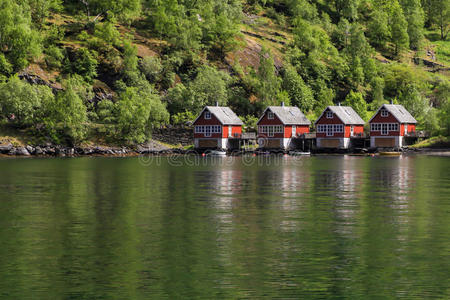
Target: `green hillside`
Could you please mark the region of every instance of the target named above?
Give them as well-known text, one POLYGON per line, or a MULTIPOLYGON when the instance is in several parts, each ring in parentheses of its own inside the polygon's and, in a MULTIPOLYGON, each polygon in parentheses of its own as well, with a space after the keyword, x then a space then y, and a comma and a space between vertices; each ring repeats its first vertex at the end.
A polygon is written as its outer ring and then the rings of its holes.
POLYGON ((309 0, 227 0, 135 0, 127 1, 85 0, 81 1, 41 0, 0 0, 0 135, 13 135, 36 142, 48 141, 66 144, 77 144, 88 141, 123 144, 141 143, 149 139, 153 127, 182 124, 193 120, 204 105, 217 103, 230 106, 251 128, 265 106, 283 102, 298 106, 312 121, 328 105, 335 103, 351 105, 366 121, 381 103, 393 102, 403 104, 419 122, 419 130, 425 130, 434 135, 450 135, 450 43, 448 35, 450 28, 450 0, 309 0))

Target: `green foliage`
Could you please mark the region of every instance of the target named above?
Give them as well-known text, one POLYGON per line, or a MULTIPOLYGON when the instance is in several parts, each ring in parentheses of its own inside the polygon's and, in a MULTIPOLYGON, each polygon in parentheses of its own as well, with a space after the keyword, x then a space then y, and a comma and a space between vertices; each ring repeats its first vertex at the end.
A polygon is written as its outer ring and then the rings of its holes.
POLYGON ((20 5, 17 1, 9 0, 0 0, 0 53, 5 61, 1 66, 4 71, 8 71, 9 68, 4 66, 10 65, 14 71, 20 70, 28 65, 31 58, 38 56, 41 51, 41 39, 39 34, 32 29, 31 18, 28 8, 24 5, 20 5))
POLYGON ((87 131, 87 110, 85 105, 84 105, 82 96, 85 92, 86 88, 77 77, 70 78, 64 82, 64 90, 58 93, 54 100, 48 103, 46 109, 46 115, 44 118, 45 127, 51 137, 56 141, 60 142, 64 140, 72 144, 76 144, 82 141, 86 137, 87 131))
POLYGON ((84 48, 79 48, 75 54, 74 60, 71 64, 71 71, 82 76, 86 81, 91 82, 97 75, 97 67, 98 63, 95 57, 97 56, 93 52, 88 49, 84 48))
POLYGON ((400 5, 397 0, 394 0, 392 4, 391 21, 391 40, 394 44, 395 48, 394 54, 398 54, 409 46, 409 38, 407 30, 408 24, 404 16, 403 11, 400 5))
POLYGON ((350 91, 350 92, 343 103, 343 105, 352 107, 355 111, 363 120, 367 121, 368 119, 367 104, 363 97, 361 93, 352 91, 350 91))
POLYGON ((256 80, 256 89, 257 95, 260 101, 265 105, 276 105, 282 102, 276 97, 279 95, 281 84, 281 80, 277 75, 277 71, 275 67, 273 58, 270 52, 265 49, 262 49, 259 56, 260 60, 260 64, 256 74, 253 75, 256 80))
POLYGON ((106 21, 108 22, 94 24, 96 25, 95 26, 94 36, 98 38, 109 45, 115 45, 113 46, 119 45, 120 35, 120 34, 113 23, 110 21, 106 21))
POLYGON ((408 25, 408 32, 410 43, 410 48, 417 50, 421 45, 424 37, 423 33, 424 21, 424 14, 423 10, 421 6, 420 0, 401 0, 400 2, 403 8, 408 25))
POLYGON ((172 115, 172 124, 177 125, 185 125, 191 123, 195 120, 196 116, 195 114, 189 111, 184 111, 186 112, 181 112, 174 115, 172 115))
POLYGON ((62 8, 62 1, 60 0, 29 0, 26 2, 28 2, 31 12, 31 16, 33 21, 38 27, 42 27, 43 24, 46 18, 53 12, 57 12, 61 10, 62 8))
POLYGON ((51 89, 46 86, 31 85, 21 80, 17 77, 11 77, 8 82, 0 84, 0 118, 9 118, 14 123, 22 127, 27 127, 40 122, 44 114, 43 107, 53 99, 53 95, 51 89))
POLYGON ((230 78, 227 74, 214 68, 207 66, 203 66, 198 71, 197 75, 194 80, 187 85, 179 84, 172 88, 168 92, 167 99, 169 103, 169 111, 174 114, 188 110, 197 113, 206 105, 215 105, 216 101, 220 105, 226 106, 228 101, 228 93, 227 89, 230 78))
POLYGON ((63 60, 64 60, 65 56, 63 50, 53 45, 48 46, 50 47, 45 48, 44 52, 46 56, 45 55, 45 60, 48 67, 51 68, 56 69, 61 68, 63 60))
POLYGON ((170 0, 168 1, 148 1, 145 5, 149 10, 148 20, 154 31, 161 36, 166 38, 179 49, 192 50, 198 50, 202 48, 209 48, 223 53, 235 48, 236 44, 235 36, 239 34, 239 23, 241 16, 241 3, 237 0, 231 0, 226 2, 209 0, 205 0, 182 2, 170 0))
POLYGON ((258 129, 257 128, 257 123, 259 119, 256 117, 252 115, 248 115, 242 118, 241 118, 244 124, 244 131, 249 131, 258 129))
POLYGON ((297 73, 296 69, 292 66, 287 66, 284 71, 283 80, 282 86, 287 92, 289 96, 291 104, 300 108, 304 112, 310 111, 313 107, 314 101, 313 93, 310 87, 306 85, 302 77, 297 73))
POLYGON ((149 56, 148 57, 144 57, 140 62, 139 66, 141 71, 146 77, 150 82, 155 83, 161 80, 162 76, 163 66, 159 57, 149 56))
POLYGON ((168 121, 168 114, 158 95, 153 94, 151 90, 142 89, 135 87, 127 87, 124 91, 119 94, 119 100, 116 105, 116 125, 122 139, 126 142, 131 144, 144 142, 150 137, 152 128, 157 125, 168 121))

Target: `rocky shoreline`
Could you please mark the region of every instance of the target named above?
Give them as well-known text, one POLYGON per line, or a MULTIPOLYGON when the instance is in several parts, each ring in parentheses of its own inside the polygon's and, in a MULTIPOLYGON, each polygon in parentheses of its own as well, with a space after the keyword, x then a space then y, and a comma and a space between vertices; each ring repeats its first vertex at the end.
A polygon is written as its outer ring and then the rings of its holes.
POLYGON ((179 148, 156 147, 138 146, 134 148, 124 147, 93 146, 91 147, 66 147, 58 145, 40 145, 34 146, 30 145, 24 146, 15 146, 11 144, 7 144, 5 145, 0 145, 0 156, 8 156, 29 157, 33 156, 52 157, 68 157, 91 156, 133 156, 146 154, 157 155, 179 154, 183 154, 187 153, 187 150, 179 148))
MULTIPOLYGON (((71 157, 94 156, 101 156, 122 157, 144 155, 179 155, 200 153, 193 150, 189 150, 182 148, 170 148, 154 142, 150 142, 144 145, 139 145, 133 148, 127 147, 94 146, 86 147, 68 147, 50 144, 33 146, 32 145, 22 146, 15 146, 10 143, 6 144, 0 144, 0 156, 7 157, 71 157)), ((447 156, 450 155, 450 149, 440 149, 422 148, 418 149, 408 148, 400 150, 404 154, 424 154, 443 153, 447 156)), ((266 154, 270 153, 279 154, 286 154, 289 152, 281 151, 269 151, 256 150, 252 151, 241 151, 230 153, 236 155, 247 153, 256 154, 266 154)), ((366 152, 353 151, 351 152, 347 151, 343 152, 334 151, 328 152, 318 151, 314 152, 311 154, 371 154, 366 152)))

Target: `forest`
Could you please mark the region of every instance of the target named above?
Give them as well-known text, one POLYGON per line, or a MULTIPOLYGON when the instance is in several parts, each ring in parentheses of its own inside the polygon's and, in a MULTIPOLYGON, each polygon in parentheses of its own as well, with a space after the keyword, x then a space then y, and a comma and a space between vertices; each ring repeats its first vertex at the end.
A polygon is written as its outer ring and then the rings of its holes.
POLYGON ((450 0, 113 0, 0 0, 0 134, 21 134, 33 137, 34 141, 76 145, 91 139, 107 143, 130 144, 142 143, 150 139, 153 128, 190 124, 204 105, 228 105, 242 118, 248 131, 254 127, 259 115, 267 105, 278 105, 282 102, 297 106, 313 121, 326 106, 339 103, 351 106, 367 121, 381 104, 392 102, 404 105, 418 121, 418 128, 434 136, 450 136, 450 0))

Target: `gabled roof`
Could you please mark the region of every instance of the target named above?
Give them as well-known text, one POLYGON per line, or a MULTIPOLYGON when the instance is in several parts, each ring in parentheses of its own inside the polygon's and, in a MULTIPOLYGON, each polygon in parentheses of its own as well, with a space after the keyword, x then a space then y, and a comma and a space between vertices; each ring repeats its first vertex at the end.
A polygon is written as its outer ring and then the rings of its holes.
POLYGON ((195 123, 202 115, 205 110, 207 110, 217 118, 222 125, 243 125, 243 123, 241 119, 228 107, 212 106, 206 106, 195 120, 193 123, 195 123))
POLYGON ((377 115, 382 108, 384 108, 390 113, 401 123, 410 123, 414 124, 417 123, 416 119, 401 105, 387 104, 383 104, 377 111, 374 115, 374 116, 368 121, 371 122, 373 118, 377 115))
POLYGON ((311 125, 311 123, 306 117, 300 110, 298 107, 288 106, 268 106, 259 120, 258 121, 258 125, 268 110, 272 111, 279 119, 284 125, 311 125))
POLYGON ((324 114, 328 109, 334 113, 344 124, 353 125, 364 125, 365 121, 356 113, 352 107, 348 106, 328 106, 322 113, 320 117, 316 120, 315 124, 321 119, 324 114))

